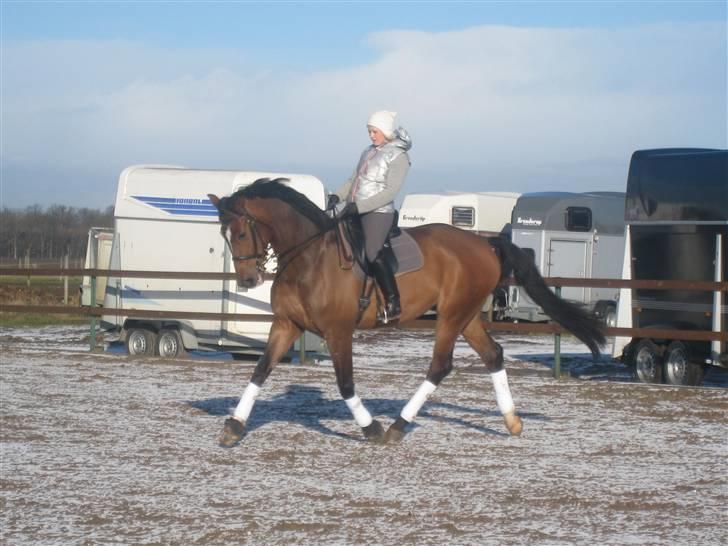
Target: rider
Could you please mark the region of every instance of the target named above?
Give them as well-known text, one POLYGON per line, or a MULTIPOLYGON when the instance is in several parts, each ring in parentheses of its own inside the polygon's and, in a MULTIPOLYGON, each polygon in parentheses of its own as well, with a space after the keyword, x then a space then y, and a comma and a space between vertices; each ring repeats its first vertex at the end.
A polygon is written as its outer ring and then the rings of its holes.
POLYGON ((411 139, 404 129, 395 125, 396 112, 378 111, 371 115, 367 123, 368 133, 372 143, 362 153, 357 166, 350 178, 333 194, 329 196, 328 208, 335 208, 341 217, 348 214, 359 214, 365 238, 365 253, 384 298, 384 323, 398 319, 401 312, 399 294, 393 272, 381 252, 395 217, 394 198, 403 184, 410 165, 410 161, 407 152, 411 147, 411 139))

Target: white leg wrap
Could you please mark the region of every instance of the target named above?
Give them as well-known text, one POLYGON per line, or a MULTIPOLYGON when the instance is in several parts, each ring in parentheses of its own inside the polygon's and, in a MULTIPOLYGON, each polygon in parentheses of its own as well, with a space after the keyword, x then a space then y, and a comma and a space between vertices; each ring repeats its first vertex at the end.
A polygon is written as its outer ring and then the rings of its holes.
POLYGON ((491 374, 497 401, 498 407, 503 415, 514 412, 515 408, 511 394, 505 369, 491 374))
POLYGON ((251 382, 247 386, 236 408, 233 417, 239 421, 244 422, 248 419, 257 396, 260 391, 260 387, 251 382))
POLYGON ((426 380, 420 386, 414 395, 401 411, 401 417, 408 422, 412 422, 415 418, 429 396, 436 390, 437 386, 426 380))
POLYGON ((369 426, 373 421, 372 417, 368 411, 364 406, 360 398, 356 394, 352 397, 345 400, 346 403, 358 425, 363 428, 369 426))

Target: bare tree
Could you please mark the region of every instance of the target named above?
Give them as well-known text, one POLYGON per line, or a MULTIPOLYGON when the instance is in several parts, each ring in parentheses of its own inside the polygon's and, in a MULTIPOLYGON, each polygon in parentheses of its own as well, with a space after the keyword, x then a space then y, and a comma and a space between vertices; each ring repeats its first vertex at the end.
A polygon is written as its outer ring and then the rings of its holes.
POLYGON ((37 204, 22 210, 16 210, 5 207, 0 212, 0 259, 6 262, 16 263, 18 259, 27 256, 32 260, 52 260, 68 255, 70 259, 81 259, 85 256, 87 235, 90 227, 111 227, 113 223, 113 207, 108 207, 104 210, 71 207, 63 205, 53 205, 44 210, 37 204))

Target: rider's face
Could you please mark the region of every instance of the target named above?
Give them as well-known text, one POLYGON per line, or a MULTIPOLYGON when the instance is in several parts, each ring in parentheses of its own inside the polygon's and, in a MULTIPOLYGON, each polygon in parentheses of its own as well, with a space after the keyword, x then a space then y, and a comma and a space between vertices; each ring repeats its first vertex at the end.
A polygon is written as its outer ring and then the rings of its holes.
POLYGON ((387 142, 387 138, 384 135, 378 128, 371 126, 367 126, 369 136, 374 146, 380 146, 386 142, 387 142))

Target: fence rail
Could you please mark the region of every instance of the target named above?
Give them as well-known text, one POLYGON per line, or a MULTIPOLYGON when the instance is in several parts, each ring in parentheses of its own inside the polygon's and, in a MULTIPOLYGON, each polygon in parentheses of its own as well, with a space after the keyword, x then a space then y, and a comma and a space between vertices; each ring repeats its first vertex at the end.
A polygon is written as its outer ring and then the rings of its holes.
MULTIPOLYGON (((95 320, 101 316, 132 316, 136 318, 191 318, 213 320, 227 320, 257 322, 270 322, 274 315, 121 309, 111 309, 92 307, 0 304, 0 312, 59 314, 81 315, 91 317, 92 338, 95 338, 95 320)), ((33 277, 38 276, 86 276, 93 279, 101 277, 178 279, 195 280, 235 280, 235 273, 187 272, 60 268, 1 268, 0 277, 11 276, 33 277)), ((561 287, 594 287, 700 291, 728 291, 728 282, 606 279, 578 279, 558 277, 544 278, 548 285, 557 287, 557 294, 561 287)), ((728 342, 728 332, 699 331, 670 329, 605 327, 605 334, 609 336, 641 337, 659 339, 677 339, 693 341, 713 341, 728 342)), ((486 321, 485 325, 490 331, 555 334, 555 375, 560 375, 560 334, 567 332, 560 325, 553 323, 515 323, 486 321)), ((432 329, 436 321, 419 319, 402 323, 399 327, 409 329, 432 329)), ((505 279, 502 284, 517 285, 513 279, 505 279)), ((266 275, 267 280, 271 280, 274 275, 266 275)))
MULTIPOLYGON (((208 272, 182 272, 96 269, 21 268, 2 268, 0 272, 0 276, 79 276, 102 277, 139 278, 205 280, 234 280, 237 275, 233 272, 226 273, 208 272)), ((544 278, 548 285, 556 287, 594 287, 672 290, 707 291, 728 291, 728 282, 702 281, 642 280, 608 279, 590 279, 555 277, 544 278)), ((504 279, 501 284, 508 285, 518 285, 514 279, 504 279)), ((267 274, 266 281, 274 278, 273 274, 267 274)))

